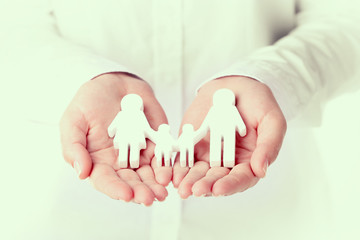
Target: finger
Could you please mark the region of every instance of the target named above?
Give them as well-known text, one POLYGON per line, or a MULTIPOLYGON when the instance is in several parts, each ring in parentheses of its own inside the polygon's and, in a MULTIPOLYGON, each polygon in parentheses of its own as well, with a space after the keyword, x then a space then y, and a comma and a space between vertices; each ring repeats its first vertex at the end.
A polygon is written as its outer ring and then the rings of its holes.
POLYGON ((215 182, 219 179, 227 175, 230 171, 228 168, 222 167, 213 167, 208 170, 205 177, 204 177, 195 183, 192 188, 192 193, 193 191, 194 196, 202 196, 211 195, 212 191, 212 188, 215 182))
POLYGON ((156 157, 154 157, 151 163, 151 168, 152 166, 155 176, 155 178, 157 182, 164 186, 167 186, 170 182, 172 178, 173 171, 171 166, 162 166, 158 164, 156 157))
POLYGON ((218 180, 214 184, 212 190, 214 196, 221 196, 230 195, 239 192, 241 192, 251 187, 256 184, 259 179, 253 173, 250 167, 249 163, 243 163, 237 165, 231 170, 229 174, 218 180))
POLYGON ((286 130, 286 122, 282 114, 283 113, 276 113, 274 114, 270 114, 264 117, 264 118, 260 123, 258 129, 258 137, 255 150, 254 151, 251 158, 251 167, 253 171, 257 177, 265 177, 268 165, 274 162, 280 150, 286 130))
POLYGON ((179 155, 178 153, 175 159, 175 162, 172 170, 173 174, 173 184, 175 188, 178 188, 181 182, 187 174, 189 172, 190 168, 188 167, 181 167, 181 165, 179 159, 179 155))
POLYGON ((80 111, 68 109, 64 114, 60 122, 60 128, 62 149, 63 155, 66 161, 72 165, 76 171, 80 179, 84 179, 88 177, 91 171, 92 165, 92 161, 89 153, 86 148, 86 138, 88 130, 87 122, 83 116, 80 111))
POLYGON ((158 101, 153 97, 143 97, 144 105, 144 112, 149 123, 151 127, 155 130, 157 130, 160 125, 166 123, 167 125, 168 121, 166 115, 163 109, 158 101))
POLYGON ((162 167, 160 163, 160 165, 157 164, 156 156, 155 158, 153 152, 154 152, 155 144, 151 142, 148 142, 147 149, 144 150, 146 151, 142 151, 142 154, 140 162, 140 166, 149 165, 153 168, 153 173, 154 171, 156 181, 161 184, 161 185, 166 186, 168 185, 172 178, 172 170, 171 166, 169 167, 162 167))
POLYGON ((120 179, 118 175, 110 165, 104 164, 94 164, 94 167, 90 176, 90 181, 96 190, 104 193, 114 199, 121 200, 128 202, 133 199, 133 192, 131 188, 127 183, 120 179))
POLYGON ((133 198, 136 203, 140 203, 145 205, 146 206, 151 206, 155 198, 155 196, 152 190, 142 182, 139 176, 134 170, 130 169, 121 169, 117 171, 118 176, 130 186, 133 192, 133 198))
MULTIPOLYGON (((166 123, 167 125, 168 121, 166 115, 163 109, 158 101, 152 96, 150 97, 143 97, 144 101, 144 112, 146 116, 151 127, 155 130, 157 130, 160 125, 166 123)), ((159 166, 159 164, 156 164, 156 160, 154 163, 153 153, 153 149, 156 147, 154 145, 151 151, 146 152, 148 153, 147 158, 151 160, 151 165, 153 168, 156 180, 156 181, 164 186, 167 186, 171 180, 172 176, 172 169, 170 166, 164 167, 159 166), (148 155, 152 152, 152 156, 148 155)))
POLYGON ((144 165, 150 165, 151 163, 152 158, 153 160, 154 154, 155 144, 149 140, 147 138, 146 143, 146 149, 142 149, 140 152, 140 167, 144 165))
POLYGON ((162 185, 156 182, 155 177, 153 170, 150 166, 146 165, 141 167, 136 171, 143 183, 147 185, 152 191, 155 195, 156 199, 160 200, 158 201, 163 201, 167 197, 168 193, 165 187, 162 185))
POLYGON ((195 183, 203 177, 204 177, 209 169, 209 164, 203 161, 199 161, 194 164, 194 165, 189 171, 182 181, 181 182, 178 188, 178 192, 181 198, 185 199, 192 195, 192 188, 195 183))

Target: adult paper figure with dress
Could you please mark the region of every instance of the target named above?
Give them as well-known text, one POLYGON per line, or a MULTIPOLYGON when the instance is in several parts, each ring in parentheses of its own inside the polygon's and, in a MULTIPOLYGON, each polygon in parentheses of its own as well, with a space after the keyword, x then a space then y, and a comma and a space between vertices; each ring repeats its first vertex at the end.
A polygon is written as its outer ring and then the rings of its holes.
POLYGON ((119 168, 128 168, 128 158, 129 160, 131 168, 138 168, 139 166, 140 150, 146 148, 146 138, 148 138, 154 142, 153 136, 155 135, 155 131, 151 128, 143 111, 144 109, 143 102, 140 96, 133 94, 128 94, 121 100, 121 111, 118 113, 108 129, 108 134, 110 137, 114 137, 113 144, 114 142, 114 148, 119 150, 118 159, 119 168))

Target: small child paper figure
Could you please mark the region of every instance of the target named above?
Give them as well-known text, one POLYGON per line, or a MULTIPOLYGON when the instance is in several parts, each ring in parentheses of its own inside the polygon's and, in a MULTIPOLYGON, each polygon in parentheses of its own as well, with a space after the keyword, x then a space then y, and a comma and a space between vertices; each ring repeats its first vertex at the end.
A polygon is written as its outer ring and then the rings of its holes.
POLYGON ((230 168, 235 166, 235 155, 236 133, 237 130, 242 138, 246 135, 246 127, 238 110, 235 105, 235 95, 230 89, 218 89, 213 96, 213 104, 198 131, 201 138, 205 136, 208 130, 210 133, 210 167, 221 166, 221 157, 223 160, 223 166, 230 168), (222 150, 222 141, 223 143, 223 151, 222 150), (223 152, 223 157, 220 155, 223 152))
POLYGON ((182 167, 186 167, 188 162, 188 167, 193 167, 194 163, 194 147, 201 139, 201 137, 198 131, 194 131, 193 125, 189 124, 184 124, 182 128, 182 132, 177 142, 178 148, 179 153, 180 151, 180 166, 182 167))
POLYGON ((157 132, 156 131, 156 136, 154 140, 156 145, 154 151, 158 166, 163 166, 162 162, 164 162, 164 166, 169 167, 167 166, 171 166, 171 161, 172 155, 174 151, 176 143, 173 137, 171 136, 170 132, 170 128, 168 124, 163 124, 161 125, 160 125, 157 132))
POLYGON ((121 111, 116 116, 108 128, 108 134, 110 138, 114 137, 113 144, 114 142, 114 148, 119 150, 118 159, 119 168, 128 168, 128 157, 130 160, 130 168, 138 168, 139 166, 140 150, 146 148, 146 137, 153 141, 156 132, 151 128, 143 111, 144 109, 143 102, 140 96, 133 94, 127 94, 121 101, 121 111), (127 156, 129 152, 131 156, 127 156))

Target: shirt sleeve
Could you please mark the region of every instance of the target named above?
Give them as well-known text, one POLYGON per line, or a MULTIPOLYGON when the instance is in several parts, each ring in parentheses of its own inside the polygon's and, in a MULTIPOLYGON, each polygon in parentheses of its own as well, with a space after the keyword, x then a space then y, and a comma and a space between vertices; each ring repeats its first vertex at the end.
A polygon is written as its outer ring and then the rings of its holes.
POLYGON ((275 44, 259 49, 244 60, 235 63, 223 71, 218 73, 209 80, 234 75, 239 75, 253 78, 268 85, 276 98, 285 116, 289 120, 299 113, 319 90, 324 90, 325 96, 331 94, 341 83, 355 76, 356 69, 360 62, 360 32, 358 12, 360 4, 350 0, 346 1, 326 1, 320 0, 316 1, 304 0, 298 2, 297 27, 286 36, 278 40, 275 44))
POLYGON ((52 122, 59 117, 79 87, 87 81, 101 74, 112 72, 126 72, 137 76, 137 74, 118 62, 110 60, 83 46, 70 41, 61 36, 57 28, 56 19, 52 11, 51 1, 45 0, 17 0, 9 1, 3 4, 0 10, 0 51, 1 75, 8 87, 13 88, 9 97, 15 103, 19 103, 16 107, 21 108, 23 113, 21 117, 52 122))
POLYGON ((4 5, 2 17, 4 18, 2 22, 3 35, 1 40, 2 42, 1 46, 3 55, 12 60, 16 60, 18 66, 26 66, 36 61, 38 68, 33 69, 37 71, 40 67, 43 71, 45 66, 54 72, 61 73, 65 68, 70 75, 84 80, 88 80, 100 74, 117 71, 124 72, 129 72, 130 70, 124 66, 118 63, 102 57, 84 46, 79 45, 63 38, 57 29, 54 16, 53 15, 50 1, 46 0, 34 0, 30 1, 20 0, 16 0, 4 5), (26 62, 27 64, 22 65, 21 62, 26 62), (16 59, 11 59, 14 56, 16 59))

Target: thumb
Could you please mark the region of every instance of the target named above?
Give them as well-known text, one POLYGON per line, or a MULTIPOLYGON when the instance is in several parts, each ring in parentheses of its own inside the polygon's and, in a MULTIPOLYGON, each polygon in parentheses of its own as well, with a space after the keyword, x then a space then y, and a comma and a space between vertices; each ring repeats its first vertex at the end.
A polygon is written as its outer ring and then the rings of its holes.
MULTIPOLYGON (((168 121, 165 113, 159 102, 157 101, 155 97, 143 97, 144 105, 144 112, 151 127, 156 131, 161 124, 168 123, 168 121)), ((160 184, 164 186, 167 186, 170 182, 172 178, 172 167, 158 166, 156 162, 156 158, 148 156, 151 160, 151 165, 153 169, 156 181, 160 184)))
POLYGON ((286 129, 286 121, 281 113, 278 114, 268 115, 263 118, 259 125, 258 130, 258 137, 255 150, 252 155, 250 163, 253 171, 257 177, 265 177, 268 165, 274 162, 279 152, 285 135, 286 129))
POLYGON ((92 165, 92 161, 89 153, 86 148, 86 137, 88 129, 86 120, 80 111, 72 109, 68 109, 64 114, 60 122, 60 130, 62 149, 63 154, 65 161, 72 165, 80 179, 84 179, 88 177, 91 171, 92 165))

